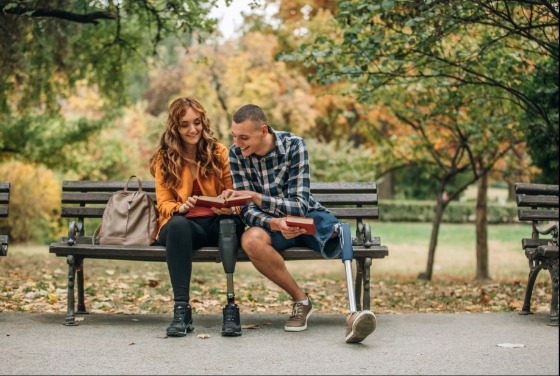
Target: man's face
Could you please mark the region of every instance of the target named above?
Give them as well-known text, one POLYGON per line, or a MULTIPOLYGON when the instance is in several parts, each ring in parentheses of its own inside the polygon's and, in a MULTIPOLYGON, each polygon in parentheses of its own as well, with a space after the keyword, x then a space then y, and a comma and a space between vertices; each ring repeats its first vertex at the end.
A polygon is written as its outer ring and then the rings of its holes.
POLYGON ((269 150, 266 150, 265 137, 268 132, 266 125, 258 126, 251 120, 246 120, 240 123, 232 122, 232 132, 235 145, 240 148, 242 155, 246 157, 249 156, 253 153, 260 156, 264 156, 269 150))

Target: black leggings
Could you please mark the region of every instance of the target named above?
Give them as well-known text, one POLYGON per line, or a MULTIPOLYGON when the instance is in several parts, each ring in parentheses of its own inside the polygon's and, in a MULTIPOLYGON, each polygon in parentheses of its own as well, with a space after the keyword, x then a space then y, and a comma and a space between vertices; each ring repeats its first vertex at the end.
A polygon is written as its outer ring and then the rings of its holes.
POLYGON ((243 224, 238 217, 230 216, 217 216, 186 218, 180 215, 172 217, 163 227, 160 232, 157 243, 166 247, 166 259, 174 295, 174 301, 180 301, 189 302, 190 298, 190 283, 192 271, 192 259, 193 251, 205 246, 217 246, 219 235, 219 223, 221 219, 230 218, 235 220, 238 239, 240 239, 244 229, 243 224))

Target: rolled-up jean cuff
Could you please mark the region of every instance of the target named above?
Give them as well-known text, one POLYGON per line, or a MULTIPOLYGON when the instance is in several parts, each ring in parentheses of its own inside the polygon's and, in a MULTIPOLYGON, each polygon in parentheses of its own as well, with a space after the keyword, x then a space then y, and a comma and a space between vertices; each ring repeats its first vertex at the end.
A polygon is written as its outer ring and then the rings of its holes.
POLYGON ((333 259, 340 258, 342 249, 339 237, 329 239, 336 227, 338 233, 340 234, 339 228, 340 224, 338 219, 326 210, 316 211, 308 212, 306 217, 314 219, 316 230, 316 235, 301 235, 295 238, 287 239, 279 231, 273 232, 266 230, 270 234, 272 247, 279 252, 291 247, 304 246, 308 247, 315 251, 320 252, 325 259, 333 259))

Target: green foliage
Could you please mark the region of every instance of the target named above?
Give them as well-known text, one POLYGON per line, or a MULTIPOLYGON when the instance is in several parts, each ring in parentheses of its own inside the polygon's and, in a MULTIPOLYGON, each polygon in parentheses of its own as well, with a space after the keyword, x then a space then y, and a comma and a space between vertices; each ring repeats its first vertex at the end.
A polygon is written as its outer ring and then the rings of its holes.
MULTIPOLYGON (((549 127, 558 120, 554 110, 547 103, 550 97, 539 95, 536 85, 528 88, 526 84, 538 76, 544 79, 543 71, 532 69, 544 60, 551 59, 556 78, 547 82, 546 89, 558 93, 558 61, 559 55, 558 32, 559 20, 556 3, 544 0, 528 3, 524 1, 490 2, 483 0, 456 0, 440 2, 408 0, 374 3, 363 0, 339 0, 335 19, 342 34, 319 35, 313 43, 302 44, 299 48, 278 54, 277 58, 286 61, 299 61, 309 68, 309 79, 327 85, 341 81, 354 82, 352 93, 362 102, 373 103, 386 100, 383 91, 394 87, 394 101, 400 101, 402 107, 409 104, 399 96, 412 88, 419 96, 426 88, 453 89, 466 86, 471 93, 477 92, 482 104, 492 97, 492 105, 486 106, 486 115, 493 116, 492 109, 504 106, 523 111, 527 109, 549 127)), ((427 98, 438 106, 441 98, 433 92, 427 98)), ((486 127, 490 121, 473 126, 486 127)), ((448 101, 448 110, 454 110, 448 101)), ((480 119, 485 117, 480 110, 480 119)), ((483 147, 482 143, 474 143, 483 147)))
MULTIPOLYGON (((404 200, 380 200, 379 206, 380 214, 380 219, 384 222, 433 222, 435 210, 436 201, 404 200)), ((443 215, 442 223, 475 223, 476 210, 474 202, 458 202, 454 201, 449 203, 443 215)), ((488 203, 487 219, 489 224, 514 223, 517 219, 517 213, 518 209, 515 203, 507 203, 503 204, 495 203, 488 203)))
MULTIPOLYGON (((407 199, 426 200, 435 200, 438 194, 439 182, 430 169, 420 165, 407 166, 394 172, 393 175, 395 190, 395 197, 402 197, 407 199)), ((446 184, 446 191, 453 192, 460 190, 467 182, 472 181, 472 174, 457 174, 446 184)))
POLYGON ((89 136, 105 127, 113 118, 113 114, 109 113, 100 120, 81 117, 75 120, 55 114, 38 113, 37 111, 29 110, 18 115, 6 113, 0 115, 0 121, 2 125, 0 132, 0 160, 18 159, 32 163, 39 163, 51 168, 62 167, 69 167, 74 161, 71 157, 62 151, 66 149, 82 149, 86 146, 89 136))
POLYGON ((355 147, 348 141, 341 140, 325 143, 315 139, 310 138, 305 140, 307 146, 310 163, 310 172, 312 181, 329 182, 348 182, 355 181, 370 182, 375 180, 375 163, 369 150, 363 146, 355 147))
POLYGON ((65 178, 73 180, 126 180, 132 175, 136 175, 143 180, 152 180, 149 170, 149 159, 154 151, 165 123, 163 118, 156 118, 144 112, 141 105, 128 107, 121 118, 117 119, 109 126, 97 134, 90 136, 88 143, 77 147, 69 145, 63 148, 63 154, 73 162, 65 168, 65 178))
POLYGON ((559 148, 560 142, 559 137, 560 133, 559 128, 559 116, 560 98, 558 85, 559 79, 558 61, 550 59, 535 68, 540 73, 533 76, 527 83, 528 91, 532 99, 540 101, 543 107, 540 110, 548 114, 551 121, 547 123, 536 112, 534 108, 528 108, 522 122, 522 126, 527 145, 529 149, 529 153, 535 165, 541 169, 541 173, 534 181, 539 183, 550 184, 559 184, 559 148))
POLYGON ((11 184, 9 216, 0 220, 0 227, 6 229, 11 241, 15 243, 26 242, 33 242, 45 244, 60 236, 63 225, 59 219, 60 211, 61 183, 51 171, 18 162, 10 162, 0 166, 0 176, 11 184))
POLYGON ((128 103, 127 89, 138 74, 145 74, 150 62, 155 58, 158 44, 165 39, 173 37, 188 45, 194 36, 200 38, 215 29, 216 21, 207 16, 217 1, 172 0, 136 1, 42 0, 14 1, 0 1, 0 54, 2 61, 0 68, 0 111, 3 130, 0 139, 0 159, 17 157, 23 160, 67 167, 67 162, 60 154, 65 145, 83 141, 101 129, 101 124, 112 118, 111 109, 118 108, 128 103), (99 93, 98 103, 103 112, 87 120, 63 121, 60 115, 66 102, 84 83, 89 88, 99 93), (13 134, 25 135, 21 140, 13 134))

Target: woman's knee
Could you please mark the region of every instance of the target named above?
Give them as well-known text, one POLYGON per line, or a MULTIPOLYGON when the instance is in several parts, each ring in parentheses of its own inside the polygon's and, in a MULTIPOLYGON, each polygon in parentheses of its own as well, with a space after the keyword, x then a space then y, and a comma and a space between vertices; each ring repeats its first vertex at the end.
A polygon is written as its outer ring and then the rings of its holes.
POLYGON ((190 224, 188 219, 182 216, 174 216, 170 218, 170 219, 166 224, 169 233, 174 233, 178 231, 189 231, 190 227, 190 224))

